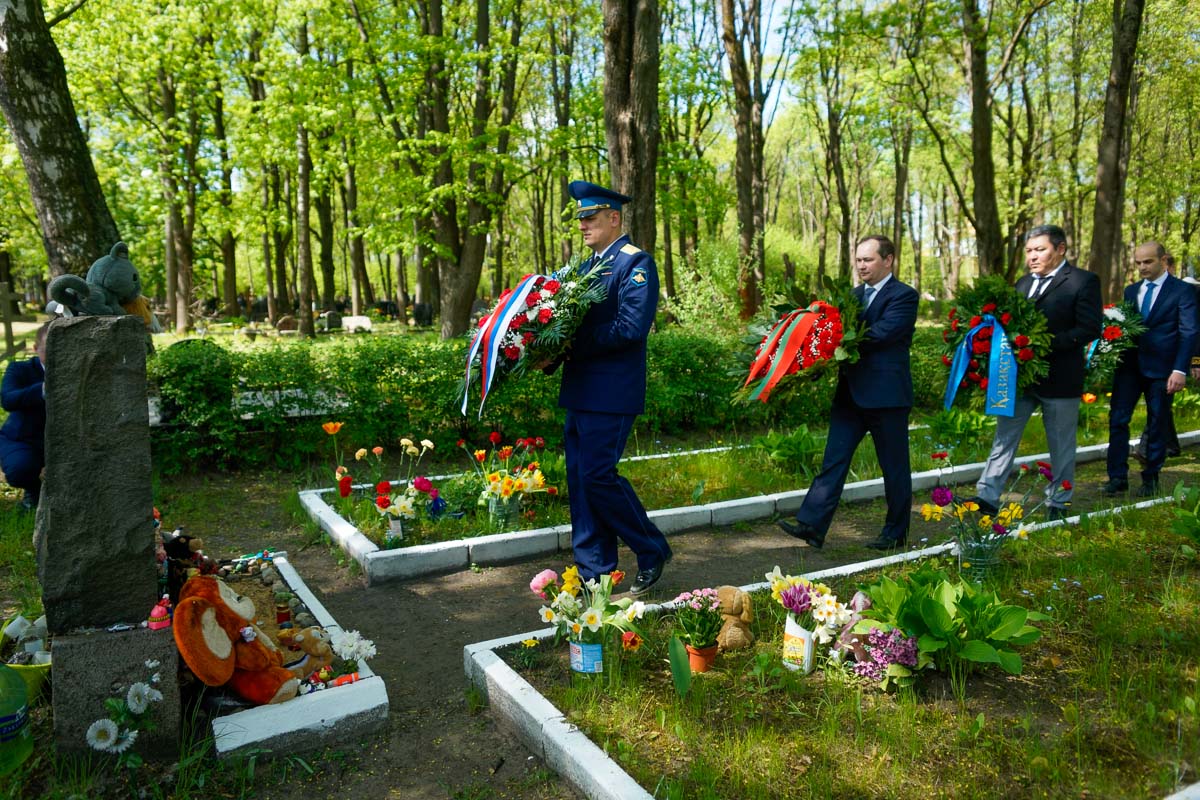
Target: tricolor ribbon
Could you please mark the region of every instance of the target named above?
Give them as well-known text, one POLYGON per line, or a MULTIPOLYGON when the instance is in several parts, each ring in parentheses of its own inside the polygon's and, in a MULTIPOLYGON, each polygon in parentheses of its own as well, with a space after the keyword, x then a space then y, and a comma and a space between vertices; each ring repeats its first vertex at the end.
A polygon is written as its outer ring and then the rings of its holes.
POLYGON ((1015 410, 1017 365, 1005 332, 999 321, 990 314, 984 314, 981 322, 971 329, 956 349, 951 365, 949 378, 944 397, 944 409, 950 409, 971 360, 974 335, 988 325, 992 325, 992 335, 985 412, 991 415, 1013 417, 1015 410))
POLYGON ((837 312, 837 308, 822 301, 816 301, 807 308, 794 310, 779 320, 768 334, 752 366, 744 387, 761 376, 761 381, 751 394, 750 399, 759 399, 765 403, 774 387, 788 371, 814 325, 824 312, 837 312))
POLYGON ((479 412, 481 418, 483 407, 496 375, 502 340, 513 318, 527 309, 527 297, 537 280, 548 277, 534 274, 523 279, 511 293, 501 301, 485 319, 477 331, 466 360, 466 384, 461 411, 464 416, 467 412, 471 366, 477 352, 480 356, 481 402, 479 412))
POLYGON ((1091 366, 1093 357, 1098 347, 1100 340, 1096 339, 1090 343, 1087 349, 1085 359, 1085 368, 1090 368, 1091 366))

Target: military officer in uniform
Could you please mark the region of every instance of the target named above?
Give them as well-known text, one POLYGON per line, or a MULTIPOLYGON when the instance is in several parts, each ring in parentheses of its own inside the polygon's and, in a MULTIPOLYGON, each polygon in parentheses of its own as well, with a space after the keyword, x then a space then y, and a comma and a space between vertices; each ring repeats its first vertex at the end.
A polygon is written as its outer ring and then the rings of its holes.
POLYGON ((653 524, 629 482, 618 474, 617 466, 636 416, 645 410, 647 339, 657 308, 659 282, 654 258, 622 234, 622 206, 632 198, 588 182, 576 181, 569 184, 569 193, 577 203, 575 214, 585 244, 594 252, 579 268, 586 272, 599 265, 598 279, 607 289, 606 299, 590 308, 575 335, 563 367, 559 403, 566 411, 564 437, 574 556, 582 578, 594 578, 617 569, 617 539, 623 541, 637 556, 638 572, 630 590, 635 595, 644 593, 657 583, 672 552, 664 536, 653 524))

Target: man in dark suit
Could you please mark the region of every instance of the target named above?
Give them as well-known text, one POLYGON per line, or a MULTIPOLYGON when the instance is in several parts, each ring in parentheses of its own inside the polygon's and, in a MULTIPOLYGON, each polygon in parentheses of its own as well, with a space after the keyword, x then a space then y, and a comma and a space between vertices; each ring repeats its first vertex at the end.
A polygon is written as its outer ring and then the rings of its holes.
POLYGON ((42 483, 41 476, 44 465, 44 434, 46 419, 44 395, 44 370, 45 344, 48 325, 43 325, 35 334, 35 357, 10 363, 0 384, 0 404, 9 414, 0 431, 0 468, 8 485, 25 490, 21 506, 27 510, 37 509, 42 483))
POLYGON ((585 243, 594 253, 580 268, 584 273, 600 265, 599 280, 607 289, 606 300, 591 306, 573 339, 568 357, 564 362, 558 405, 566 409, 564 437, 574 557, 584 580, 616 570, 618 538, 637 555, 638 572, 630 590, 635 595, 644 593, 657 583, 672 552, 665 538, 650 519, 628 480, 618 474, 617 466, 636 416, 645 410, 647 338, 656 313, 659 284, 656 265, 652 255, 633 245, 622 231, 622 206, 632 198, 588 182, 576 181, 569 185, 569 193, 577 202, 576 216, 585 243))
POLYGON ((918 309, 918 293, 893 275, 896 247, 884 236, 867 236, 857 243, 855 257, 856 272, 863 283, 854 291, 862 307, 860 316, 865 328, 856 364, 840 367, 821 473, 816 476, 794 521, 782 520, 778 523, 782 530, 816 548, 822 547, 842 493, 854 452, 866 434, 870 432, 884 479, 887 513, 880 535, 866 545, 872 549, 887 550, 906 545, 912 497, 908 426, 913 397, 909 355, 918 309))
POLYGON ((1101 491, 1111 496, 1128 490, 1129 422, 1139 397, 1144 397, 1146 405, 1146 462, 1141 472, 1142 484, 1137 493, 1138 497, 1150 497, 1158 492, 1159 474, 1167 453, 1164 420, 1170 396, 1184 388, 1197 337, 1197 312, 1195 292, 1191 286, 1166 272, 1166 251, 1160 243, 1151 241, 1139 246, 1134 250, 1134 263, 1142 279, 1125 288, 1123 299, 1139 309, 1147 330, 1137 337, 1137 346, 1126 351, 1115 373, 1111 401, 1107 463, 1108 480, 1101 491))
POLYGON ((977 495, 974 499, 985 513, 995 514, 1025 427, 1034 410, 1040 406, 1052 465, 1052 479, 1046 489, 1048 518, 1062 519, 1073 493, 1071 483, 1074 479, 1077 422, 1085 374, 1085 346, 1101 334, 1102 307, 1099 279, 1094 273, 1074 267, 1066 259, 1066 234, 1059 226, 1043 225, 1034 228, 1027 234, 1025 246, 1026 262, 1030 272, 1016 282, 1016 291, 1031 299, 1046 318, 1052 339, 1048 374, 1016 399, 1013 417, 998 416, 992 448, 977 486, 977 495))
MULTIPOLYGON (((1173 416, 1172 402, 1175 395, 1169 394, 1167 398, 1167 402, 1161 421, 1166 449, 1166 458, 1177 457, 1181 455, 1181 449, 1173 416)), ((1147 437, 1144 428, 1137 445, 1132 449, 1130 454, 1144 467, 1147 463, 1146 449, 1147 443, 1147 437)), ((1165 257, 1166 268, 1168 273, 1177 277, 1174 257, 1168 252, 1165 257)), ((1194 278, 1184 277, 1183 281, 1190 284, 1195 291, 1198 306, 1200 310, 1200 283, 1196 282, 1194 278)), ((1200 356, 1193 355, 1191 368, 1192 378, 1197 378, 1200 371, 1200 356)), ((1196 343, 1200 346, 1200 333, 1196 343)))

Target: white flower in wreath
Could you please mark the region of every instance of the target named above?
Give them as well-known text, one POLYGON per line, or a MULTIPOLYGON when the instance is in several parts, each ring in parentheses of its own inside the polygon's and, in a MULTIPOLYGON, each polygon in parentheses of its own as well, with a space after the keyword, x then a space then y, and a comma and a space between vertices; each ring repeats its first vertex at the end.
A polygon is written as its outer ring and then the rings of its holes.
POLYGON ((1124 322, 1126 319, 1125 315, 1121 309, 1114 306, 1114 307, 1104 309, 1104 315, 1106 318, 1120 322, 1124 322))
POLYGON ((97 720, 90 725, 86 733, 86 740, 89 746, 98 751, 110 751, 118 738, 118 726, 111 720, 106 718, 97 720))

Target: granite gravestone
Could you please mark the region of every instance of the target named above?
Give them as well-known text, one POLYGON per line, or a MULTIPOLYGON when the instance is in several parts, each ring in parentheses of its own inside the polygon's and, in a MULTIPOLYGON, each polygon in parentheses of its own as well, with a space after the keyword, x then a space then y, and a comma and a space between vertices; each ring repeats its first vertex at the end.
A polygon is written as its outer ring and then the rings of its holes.
POLYGON ((146 331, 142 319, 132 316, 91 316, 54 321, 48 332, 46 370, 46 471, 35 528, 35 546, 48 628, 53 637, 52 670, 55 741, 61 751, 86 751, 86 731, 93 722, 107 715, 106 699, 123 697, 132 681, 145 681, 156 671, 164 701, 151 706, 156 731, 139 737, 135 749, 143 755, 158 758, 178 757, 179 718, 178 657, 170 629, 155 631, 139 627, 159 597, 154 542, 149 426, 146 387, 146 331))

